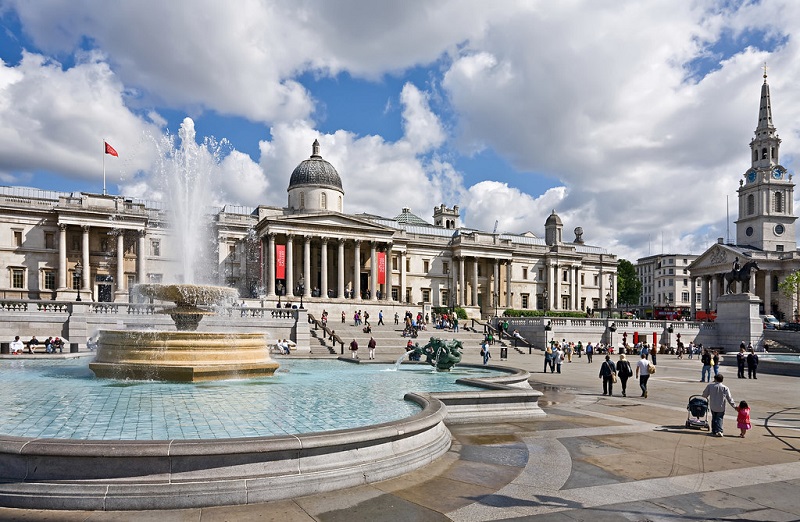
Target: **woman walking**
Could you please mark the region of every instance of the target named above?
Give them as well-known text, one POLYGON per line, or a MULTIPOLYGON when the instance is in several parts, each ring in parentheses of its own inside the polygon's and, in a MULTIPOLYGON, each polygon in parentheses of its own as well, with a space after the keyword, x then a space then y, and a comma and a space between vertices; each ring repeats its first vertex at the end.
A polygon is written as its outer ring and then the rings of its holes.
POLYGON ((616 368, 617 374, 620 380, 622 391, 622 396, 626 398, 626 392, 627 382, 630 377, 633 376, 633 371, 629 363, 626 359, 626 354, 619 354, 619 360, 616 364, 616 368))

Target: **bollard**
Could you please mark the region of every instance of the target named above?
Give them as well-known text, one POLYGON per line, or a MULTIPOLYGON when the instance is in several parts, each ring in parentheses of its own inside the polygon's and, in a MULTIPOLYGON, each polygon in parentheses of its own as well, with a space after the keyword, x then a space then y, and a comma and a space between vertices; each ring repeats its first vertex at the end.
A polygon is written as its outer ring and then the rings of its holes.
POLYGON ((79 344, 77 343, 70 343, 70 353, 78 353, 79 351, 79 344))

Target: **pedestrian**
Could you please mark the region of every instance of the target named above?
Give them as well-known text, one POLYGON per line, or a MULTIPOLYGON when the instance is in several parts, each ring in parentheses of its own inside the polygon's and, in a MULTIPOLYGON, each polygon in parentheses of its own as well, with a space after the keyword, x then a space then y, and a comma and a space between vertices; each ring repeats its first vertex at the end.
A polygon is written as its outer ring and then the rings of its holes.
POLYGON ((580 358, 582 357, 583 348, 582 341, 579 340, 576 346, 575 351, 579 359, 580 358))
POLYGON ((394 319, 394 323, 395 325, 399 325, 399 313, 397 312, 395 312, 394 319))
POLYGON ((701 357, 702 366, 701 375, 701 382, 710 382, 711 368, 712 357, 708 350, 704 348, 701 357))
POLYGON ((481 352, 480 353, 483 359, 483 365, 487 365, 488 361, 491 357, 490 351, 489 348, 489 343, 485 341, 484 342, 481 348, 481 352))
POLYGON ((562 363, 564 359, 564 353, 561 347, 557 347, 554 356, 557 371, 560 375, 561 371, 562 363))
POLYGON ((614 365, 610 360, 610 355, 606 355, 603 363, 600 368, 599 376, 602 380, 603 386, 603 395, 613 395, 613 383, 616 376, 616 369, 614 365))
POLYGON ((354 338, 350 344, 350 349, 352 358, 358 358, 357 354, 358 348, 358 344, 357 342, 354 338))
POLYGON ((589 342, 586 347, 586 349, 587 363, 591 363, 594 349, 591 342, 589 342))
POLYGON ((10 353, 13 355, 17 355, 21 354, 25 344, 21 341, 19 336, 15 336, 14 340, 10 344, 10 353))
POLYGON ((642 393, 640 397, 647 398, 648 394, 648 382, 650 375, 650 364, 645 353, 642 352, 640 356, 641 357, 636 366, 636 376, 639 380, 640 386, 642 393))
POLYGON ((346 322, 346 318, 345 311, 342 311, 341 314, 341 323, 344 324, 346 322))
POLYGON ((452 322, 453 326, 453 330, 454 332, 458 332, 459 324, 458 317, 455 315, 453 315, 452 322))
POLYGON ((547 372, 549 366, 551 373, 553 373, 555 368, 555 358, 553 346, 548 345, 545 351, 544 366, 543 373, 547 372))
POLYGON ((753 349, 751 348, 749 353, 746 358, 748 373, 748 378, 757 379, 757 375, 758 357, 755 353, 753 349))
POLYGON ((751 429, 750 409, 746 401, 742 400, 739 404, 737 411, 737 426, 740 430, 740 438, 745 438, 746 432, 751 429))
POLYGON ((379 312, 379 320, 377 324, 380 325, 384 325, 383 316, 383 312, 381 309, 379 312))
POLYGON ((626 354, 619 354, 619 360, 616 364, 616 370, 621 384, 622 392, 622 396, 626 398, 626 392, 627 382, 630 377, 633 376, 633 371, 629 363, 626 359, 626 354))
POLYGON ((709 399, 709 406, 712 416, 711 436, 723 437, 723 420, 727 401, 734 409, 736 406, 728 387, 723 384, 724 377, 721 373, 714 376, 714 383, 708 384, 701 395, 709 399))
POLYGON ((657 363, 657 354, 659 350, 659 347, 655 346, 650 350, 650 355, 652 359, 652 364, 655 366, 657 363))
POLYGON ((369 358, 370 360, 374 360, 375 358, 375 354, 376 342, 373 337, 370 337, 370 341, 368 343, 369 354, 369 358))
POLYGON ((29 353, 34 354, 36 348, 39 344, 39 342, 35 335, 33 335, 31 339, 30 339, 27 344, 29 352, 29 353))
POLYGON ((737 356, 737 378, 745 378, 744 372, 747 359, 747 354, 745 351, 745 346, 743 340, 738 351, 737 356))
POLYGON ((712 358, 714 375, 719 375, 720 356, 718 351, 714 349, 712 358))
POLYGON ((640 351, 640 355, 644 355, 645 359, 648 359, 649 353, 649 346, 645 343, 643 343, 640 351))

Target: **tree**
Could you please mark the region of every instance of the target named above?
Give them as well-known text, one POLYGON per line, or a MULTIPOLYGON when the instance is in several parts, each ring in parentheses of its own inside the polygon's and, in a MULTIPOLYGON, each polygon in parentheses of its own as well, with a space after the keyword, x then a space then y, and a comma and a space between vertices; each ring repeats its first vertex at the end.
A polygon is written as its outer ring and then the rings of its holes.
POLYGON ((800 309, 800 270, 789 275, 778 285, 779 289, 783 295, 791 300, 793 304, 793 320, 798 321, 798 309, 800 309))
POLYGON ((624 305, 629 305, 638 304, 642 290, 642 284, 637 275, 634 267, 632 263, 624 259, 620 259, 618 263, 617 278, 617 303, 624 305))

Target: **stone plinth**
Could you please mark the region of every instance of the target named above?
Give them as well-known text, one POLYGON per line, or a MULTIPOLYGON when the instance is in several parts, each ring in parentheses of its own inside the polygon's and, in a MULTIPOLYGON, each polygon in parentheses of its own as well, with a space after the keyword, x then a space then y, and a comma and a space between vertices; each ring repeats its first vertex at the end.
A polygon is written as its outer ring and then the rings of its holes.
POLYGON ((720 347, 728 351, 738 351, 741 342, 750 343, 756 346, 763 333, 763 322, 759 314, 760 298, 750 293, 741 293, 739 294, 730 294, 719 297, 717 301, 717 317, 715 323, 715 338, 712 347, 720 347))

